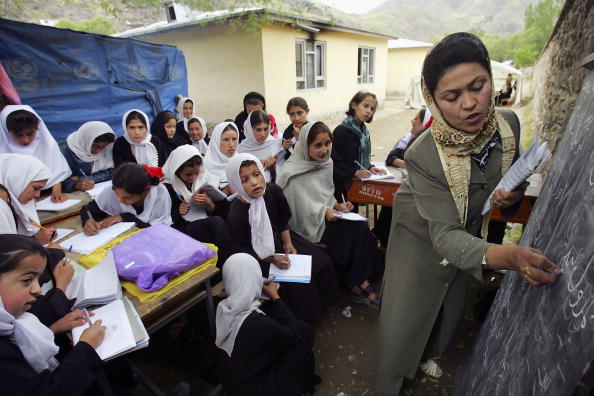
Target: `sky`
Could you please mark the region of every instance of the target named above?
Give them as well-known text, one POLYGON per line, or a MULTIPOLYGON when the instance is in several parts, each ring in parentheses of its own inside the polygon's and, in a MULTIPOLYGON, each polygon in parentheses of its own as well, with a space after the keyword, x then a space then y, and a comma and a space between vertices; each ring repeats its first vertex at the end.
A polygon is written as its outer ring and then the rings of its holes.
POLYGON ((366 1, 358 0, 317 0, 318 2, 323 4, 332 6, 344 12, 360 14, 368 11, 387 0, 364 0, 366 1))

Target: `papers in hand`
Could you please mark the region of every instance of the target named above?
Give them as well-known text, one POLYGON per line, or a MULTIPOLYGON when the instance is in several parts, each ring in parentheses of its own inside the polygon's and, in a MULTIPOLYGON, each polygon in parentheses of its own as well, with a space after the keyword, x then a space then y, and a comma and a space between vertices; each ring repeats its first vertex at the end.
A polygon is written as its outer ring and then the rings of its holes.
POLYGON ((96 199, 97 197, 104 189, 113 187, 112 186, 112 182, 111 180, 103 182, 97 183, 96 183, 93 188, 86 191, 89 196, 93 199, 96 199))
POLYGON ((272 264, 270 266, 268 279, 271 280, 274 278, 274 282, 287 282, 306 283, 310 283, 311 277, 311 268, 312 256, 308 255, 289 254, 290 267, 287 269, 280 269, 272 264))
POLYGON ((503 177, 485 202, 483 208, 482 214, 485 215, 491 208, 491 199, 493 195, 499 188, 509 192, 513 191, 525 181, 542 164, 546 163, 550 157, 551 153, 547 146, 546 142, 542 142, 540 138, 536 137, 526 152, 514 163, 503 177))
POLYGON ((216 202, 221 201, 227 198, 227 195, 217 188, 213 186, 206 182, 199 188, 199 191, 203 191, 213 202, 216 202))
MULTIPOLYGON (((132 303, 127 298, 116 300, 93 311, 94 315, 91 317, 91 321, 102 320, 102 325, 106 327, 105 337, 103 341, 96 350, 97 354, 105 361, 148 346, 149 341, 149 337, 132 303)), ((79 342, 82 332, 90 326, 87 324, 72 329, 72 336, 74 345, 79 342)))
POLYGON ((85 235, 84 233, 80 233, 72 237, 61 242, 60 245, 67 250, 72 244, 72 250, 79 253, 88 254, 115 238, 132 227, 136 223, 130 222, 119 222, 121 223, 116 223, 109 227, 102 229, 98 234, 91 236, 85 235))
POLYGON ((39 211, 61 211, 69 208, 75 205, 82 200, 76 199, 69 199, 63 202, 59 203, 53 203, 51 200, 51 196, 47 198, 42 200, 36 203, 36 209, 39 211))
POLYGON ((339 213, 334 213, 334 216, 340 219, 352 221, 367 221, 367 218, 366 218, 362 216, 357 213, 351 212, 337 212, 339 213))
POLYGON ((90 306, 90 305, 105 304, 117 299, 121 299, 122 293, 112 252, 110 251, 100 263, 94 267, 85 271, 82 275, 71 280, 65 292, 66 296, 70 299, 76 299, 73 309, 90 306))

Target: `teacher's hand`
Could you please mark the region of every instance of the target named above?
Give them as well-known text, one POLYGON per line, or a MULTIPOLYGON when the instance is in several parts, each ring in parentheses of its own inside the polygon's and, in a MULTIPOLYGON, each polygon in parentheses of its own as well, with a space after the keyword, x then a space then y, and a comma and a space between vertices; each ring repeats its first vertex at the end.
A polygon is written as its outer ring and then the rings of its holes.
POLYGON ((491 198, 491 206, 494 208, 506 208, 513 205, 523 198, 524 193, 524 189, 517 189, 511 192, 506 191, 502 189, 497 189, 491 198))
POLYGON ((541 251, 528 247, 523 246, 521 247, 516 247, 513 252, 513 256, 514 270, 519 273, 523 280, 533 286, 539 286, 543 284, 553 283, 561 273, 561 271, 558 267, 545 257, 541 251))
POLYGON ((360 179, 364 178, 368 178, 372 176, 372 175, 371 171, 362 169, 358 170, 357 170, 354 175, 355 177, 360 179))

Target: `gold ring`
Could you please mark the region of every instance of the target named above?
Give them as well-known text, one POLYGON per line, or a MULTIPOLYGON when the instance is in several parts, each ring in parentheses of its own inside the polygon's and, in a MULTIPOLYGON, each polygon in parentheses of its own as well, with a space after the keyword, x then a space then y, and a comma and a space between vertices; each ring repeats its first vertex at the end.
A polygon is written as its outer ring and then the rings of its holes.
POLYGON ((530 268, 529 266, 525 266, 521 268, 521 270, 522 274, 526 277, 532 277, 532 273, 530 268))

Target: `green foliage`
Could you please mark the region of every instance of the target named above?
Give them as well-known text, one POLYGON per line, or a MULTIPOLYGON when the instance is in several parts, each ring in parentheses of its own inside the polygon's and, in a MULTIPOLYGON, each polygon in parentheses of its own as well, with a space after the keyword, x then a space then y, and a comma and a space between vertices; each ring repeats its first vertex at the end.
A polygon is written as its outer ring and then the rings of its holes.
MULTIPOLYGON (((526 10, 524 16, 525 27, 523 32, 515 34, 509 35, 486 34, 478 29, 469 31, 481 38, 489 52, 489 54, 492 60, 501 61, 513 59, 516 67, 521 67, 533 65, 549 38, 562 7, 562 0, 544 0, 534 6, 530 5, 526 10)), ((446 33, 442 35, 433 36, 430 40, 434 44, 450 33, 446 33)))
POLYGON ((116 30, 112 24, 106 19, 102 17, 98 17, 84 21, 78 22, 73 21, 63 18, 59 20, 54 26, 58 28, 72 29, 73 30, 90 33, 110 35, 116 32, 116 30))

